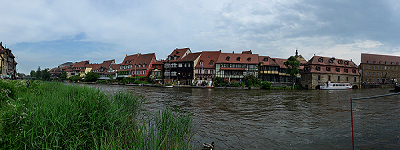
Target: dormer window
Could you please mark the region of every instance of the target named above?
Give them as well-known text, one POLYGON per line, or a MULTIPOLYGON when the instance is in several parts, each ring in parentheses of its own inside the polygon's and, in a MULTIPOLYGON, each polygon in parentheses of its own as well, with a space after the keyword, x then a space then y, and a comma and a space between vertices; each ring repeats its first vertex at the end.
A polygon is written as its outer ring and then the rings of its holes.
POLYGON ((238 58, 235 60, 240 61, 240 57, 236 57, 238 58))
POLYGON ((340 68, 336 68, 336 71, 339 72, 340 72, 340 68))
POLYGON ((211 67, 212 65, 213 67, 214 61, 211 60, 210 63, 211 67))
POLYGON ((338 63, 341 64, 344 62, 342 60, 338 60, 338 63))
POLYGON ((320 67, 318 65, 316 68, 317 71, 320 71, 320 67))
POLYGON ((351 71, 354 73, 356 73, 356 70, 354 69, 351 71))
POLYGON ((200 64, 202 67, 203 65, 203 61, 200 61, 199 65, 200 64))
POLYGON ((376 62, 377 61, 373 61, 374 65, 376 62))
POLYGON ((319 58, 318 61, 319 62, 323 62, 323 58, 319 58))
POLYGON ((347 66, 349 62, 347 61, 345 61, 345 63, 347 66))
POLYGON ((330 67, 326 67, 326 71, 331 71, 330 67))
POLYGON ((382 64, 382 61, 379 61, 379 64, 382 64))
POLYGON ((333 59, 329 59, 329 62, 332 63, 333 63, 333 59))
POLYGON ((264 61, 268 61, 268 58, 266 57, 265 56, 264 61))
POLYGON ((348 69, 344 69, 344 72, 347 73, 348 73, 348 69))
POLYGON ((146 67, 146 64, 143 64, 143 67, 146 67))
POLYGON ((248 56, 247 61, 251 61, 251 57, 249 57, 248 56))
POLYGON ((384 63, 387 64, 387 62, 384 63))
POLYGON ((392 65, 395 63, 391 62, 391 66, 392 65))
POLYGON ((370 63, 368 60, 367 63, 370 63))
POLYGON ((226 60, 229 61, 230 59, 229 55, 227 58, 226 56, 226 60))

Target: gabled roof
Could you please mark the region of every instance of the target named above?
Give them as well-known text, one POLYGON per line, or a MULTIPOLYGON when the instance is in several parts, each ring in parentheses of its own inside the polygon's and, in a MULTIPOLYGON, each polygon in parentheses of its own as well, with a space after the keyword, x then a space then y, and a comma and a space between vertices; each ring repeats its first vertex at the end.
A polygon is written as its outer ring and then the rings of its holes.
POLYGON ((258 64, 258 54, 245 54, 227 53, 221 53, 217 61, 217 63, 228 63, 245 64, 258 64), (239 58, 241 59, 238 59, 239 58))
POLYGON ((383 55, 375 54, 371 54, 361 53, 361 63, 364 64, 374 64, 374 60, 375 62, 375 64, 395 65, 400 65, 400 57, 398 56, 383 55))
POLYGON ((276 58, 272 58, 272 60, 280 67, 278 68, 282 68, 286 69, 287 67, 283 64, 288 60, 286 59, 276 58))
POLYGON ((179 49, 178 48, 174 49, 174 51, 169 55, 168 56, 173 58, 173 59, 169 61, 176 61, 182 59, 182 58, 187 51, 189 51, 190 54, 190 51, 191 53, 190 48, 185 48, 179 49), (178 59, 176 60, 172 60, 176 57, 178 57, 178 59))
POLYGON ((199 59, 199 60, 196 65, 195 68, 215 68, 215 65, 217 61, 219 56, 221 53, 221 51, 203 51, 199 59), (203 65, 200 65, 201 61, 203 65), (212 66, 211 64, 212 61, 212 66))
POLYGON ((197 52, 199 53, 190 53, 184 57, 179 60, 179 62, 191 62, 196 60, 201 54, 201 52, 197 52))
POLYGON ((90 70, 94 71, 97 70, 97 71, 101 68, 102 64, 92 64, 92 69, 90 70))
POLYGON ((110 64, 113 64, 115 63, 115 59, 111 59, 113 60, 109 60, 103 61, 102 66, 104 68, 108 68, 112 65, 110 64))
MULTIPOLYGON (((151 53, 145 54, 137 53, 139 54, 129 55, 129 56, 127 55, 124 60, 120 65, 132 65, 132 68, 130 69, 127 69, 129 70, 135 69, 135 64, 136 66, 137 64, 136 69, 146 69, 151 62, 152 62, 153 58, 155 59, 155 53, 151 53), (144 66, 143 68, 143 64, 146 64, 145 68, 144 66), (140 64, 140 68, 139 66, 140 64)), ((126 68, 121 70, 127 70, 126 68)))
POLYGON ((273 59, 268 56, 258 56, 258 59, 259 63, 263 63, 263 65, 268 66, 279 66, 276 62, 272 60, 273 59))
POLYGON ((354 64, 354 62, 348 60, 340 59, 332 57, 331 57, 314 56, 305 64, 308 65, 315 65, 332 66, 348 67, 350 68, 352 67, 357 68, 357 65, 354 64))

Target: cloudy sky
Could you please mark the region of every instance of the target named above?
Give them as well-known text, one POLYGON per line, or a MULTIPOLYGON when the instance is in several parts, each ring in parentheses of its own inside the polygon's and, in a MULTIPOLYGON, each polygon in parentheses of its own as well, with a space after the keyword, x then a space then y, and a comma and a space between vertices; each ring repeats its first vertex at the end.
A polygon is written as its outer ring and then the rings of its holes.
POLYGON ((228 53, 250 50, 257 54, 280 58, 287 58, 295 53, 296 48, 308 60, 314 55, 352 60, 357 64, 361 63, 360 53, 386 54, 400 56, 400 3, 395 0, 337 0, 333 1, 323 0, 268 0, 264 1, 230 0, 207 0, 203 1, 193 0, 165 0, 155 1, 149 0, 143 1, 119 0, 111 1, 105 0, 31 1, 16 1, 0 0, 2 8, 0 10, 0 41, 16 55, 18 72, 29 74, 30 70, 36 70, 40 65, 41 69, 55 67, 70 60, 74 62, 88 60, 92 63, 100 63, 105 60, 114 59, 120 64, 126 54, 147 53, 156 53, 157 59, 164 59, 176 48, 188 47, 194 52, 206 50, 221 50, 228 53))

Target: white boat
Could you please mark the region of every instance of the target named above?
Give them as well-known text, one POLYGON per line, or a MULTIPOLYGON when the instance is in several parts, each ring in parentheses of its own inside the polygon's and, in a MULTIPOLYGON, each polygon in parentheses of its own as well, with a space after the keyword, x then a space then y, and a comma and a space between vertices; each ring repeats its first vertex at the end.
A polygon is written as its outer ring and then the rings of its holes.
POLYGON ((352 89, 352 85, 349 83, 331 83, 329 80, 328 83, 323 86, 320 86, 320 89, 323 90, 339 90, 352 89))

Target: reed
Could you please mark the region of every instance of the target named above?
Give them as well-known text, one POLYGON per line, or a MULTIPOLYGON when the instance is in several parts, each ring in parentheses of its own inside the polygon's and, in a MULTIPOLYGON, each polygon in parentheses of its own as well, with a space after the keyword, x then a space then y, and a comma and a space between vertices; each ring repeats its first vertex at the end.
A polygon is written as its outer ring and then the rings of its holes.
POLYGON ((164 109, 158 113, 147 116, 141 115, 140 110, 142 99, 130 94, 122 92, 109 95, 102 93, 100 90, 86 87, 70 86, 60 83, 32 81, 28 89, 24 81, 10 81, 0 80, 0 102, 1 106, 0 117, 0 148, 3 149, 191 149, 190 141, 192 136, 191 125, 191 117, 182 113, 173 112, 168 109, 164 109))

